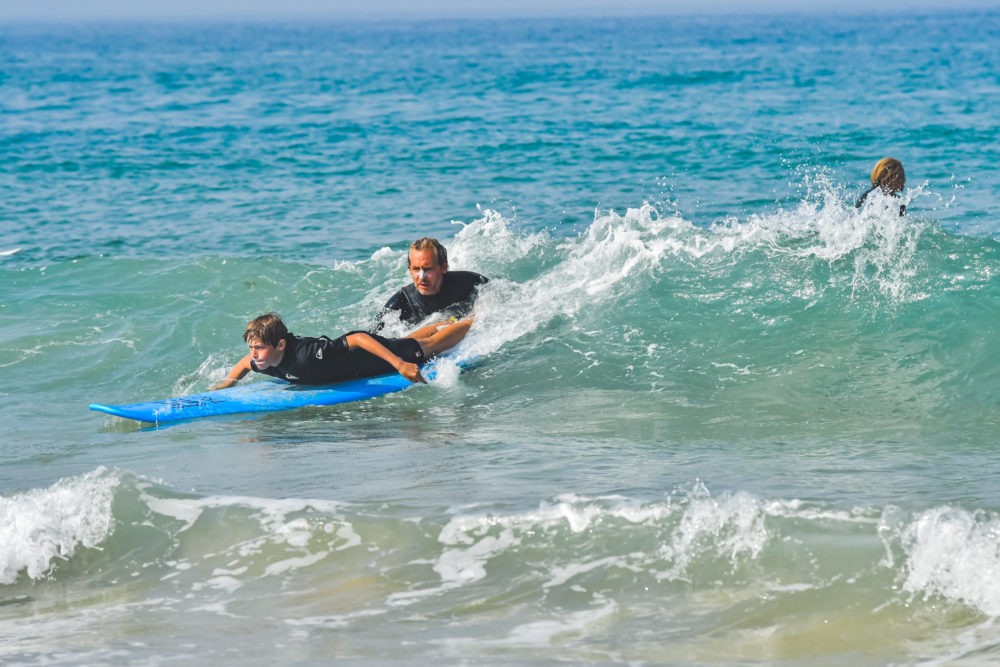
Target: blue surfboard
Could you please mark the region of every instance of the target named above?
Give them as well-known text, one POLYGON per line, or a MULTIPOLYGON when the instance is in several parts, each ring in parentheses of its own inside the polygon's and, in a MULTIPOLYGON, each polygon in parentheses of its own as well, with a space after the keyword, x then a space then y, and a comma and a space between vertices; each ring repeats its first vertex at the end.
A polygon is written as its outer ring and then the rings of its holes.
MULTIPOLYGON (((205 417, 246 413, 282 411, 301 407, 333 405, 368 399, 403 390, 415 385, 399 374, 393 374, 346 381, 324 386, 297 385, 279 380, 269 380, 213 391, 146 402, 119 405, 95 403, 89 404, 89 409, 150 424, 161 424, 205 417)), ((437 376, 436 360, 422 366, 421 372, 429 382, 437 376)), ((472 362, 458 362, 460 368, 468 367, 472 362)))

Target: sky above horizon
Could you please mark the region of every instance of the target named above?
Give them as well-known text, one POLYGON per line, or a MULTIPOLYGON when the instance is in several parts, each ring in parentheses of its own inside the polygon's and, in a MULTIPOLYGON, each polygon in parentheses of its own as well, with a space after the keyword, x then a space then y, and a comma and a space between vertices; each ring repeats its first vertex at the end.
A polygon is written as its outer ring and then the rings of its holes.
POLYGON ((20 0, 0 2, 0 21, 21 20, 52 20, 63 21, 133 19, 238 18, 403 18, 572 16, 727 13, 802 12, 833 12, 890 11, 899 12, 965 8, 983 9, 996 7, 996 0, 866 0, 698 0, 505 0, 501 2, 494 0, 426 0, 415 2, 403 0, 228 0, 20 0))

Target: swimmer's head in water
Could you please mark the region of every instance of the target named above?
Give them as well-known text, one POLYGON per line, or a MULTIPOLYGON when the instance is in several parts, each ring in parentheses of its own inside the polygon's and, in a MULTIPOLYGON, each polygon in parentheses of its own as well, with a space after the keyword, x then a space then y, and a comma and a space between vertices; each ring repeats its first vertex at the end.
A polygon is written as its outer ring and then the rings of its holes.
POLYGON ((902 191, 905 185, 905 173, 901 162, 897 159, 886 157, 878 161, 875 165, 871 173, 871 179, 872 185, 878 187, 887 194, 896 195, 902 191))

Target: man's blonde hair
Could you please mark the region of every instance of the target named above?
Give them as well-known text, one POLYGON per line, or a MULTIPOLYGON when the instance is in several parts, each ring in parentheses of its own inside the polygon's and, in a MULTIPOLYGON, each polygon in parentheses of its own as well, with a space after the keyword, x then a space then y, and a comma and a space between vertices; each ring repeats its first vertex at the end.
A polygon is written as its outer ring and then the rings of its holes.
POLYGON ((429 237, 423 237, 411 243, 409 251, 422 251, 433 248, 437 262, 442 268, 447 269, 448 265, 447 250, 437 239, 429 237))

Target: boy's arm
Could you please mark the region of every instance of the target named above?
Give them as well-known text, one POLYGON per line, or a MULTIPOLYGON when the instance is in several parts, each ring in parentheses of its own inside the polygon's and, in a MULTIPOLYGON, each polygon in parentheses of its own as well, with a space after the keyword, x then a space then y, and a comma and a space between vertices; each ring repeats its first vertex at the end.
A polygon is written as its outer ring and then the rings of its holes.
POLYGON ((382 359, 388 363, 400 374, 411 382, 427 383, 421 374, 418 365, 403 360, 368 334, 362 333, 352 333, 345 338, 349 349, 356 347, 366 351, 382 359))
POLYGON ((249 353, 235 365, 230 371, 225 380, 214 386, 210 390, 217 390, 233 386, 248 373, 252 369, 250 364, 251 358, 249 353))

